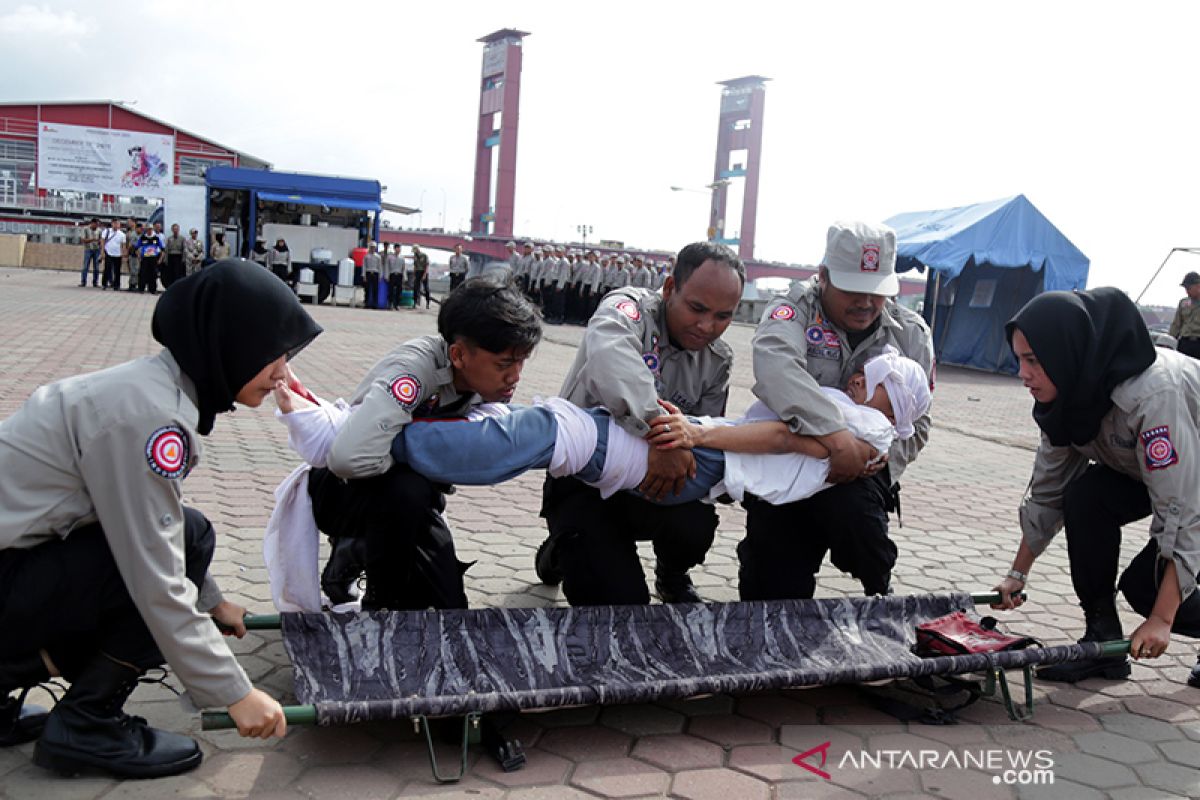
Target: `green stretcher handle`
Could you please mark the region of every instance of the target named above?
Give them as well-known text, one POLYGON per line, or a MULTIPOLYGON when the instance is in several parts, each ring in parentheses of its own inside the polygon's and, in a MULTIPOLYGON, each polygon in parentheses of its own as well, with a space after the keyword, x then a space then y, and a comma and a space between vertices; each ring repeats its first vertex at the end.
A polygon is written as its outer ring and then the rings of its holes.
POLYGON ((1101 643, 1103 656, 1116 656, 1130 654, 1131 640, 1114 640, 1101 643))
MULTIPOLYGON (((246 626, 247 630, 277 630, 281 628, 281 617, 278 613, 258 615, 248 614, 244 616, 243 620, 246 626)), ((213 620, 222 633, 231 634, 234 629, 213 620)))
MULTIPOLYGON (((976 605, 989 605, 1001 602, 1001 598, 998 592, 990 593, 975 593, 971 594, 971 600, 976 605)), ((1028 599, 1026 592, 1020 592, 1017 596, 1023 601, 1028 599)))
MULTIPOLYGON (((283 706, 285 719, 289 726, 294 725, 317 725, 317 713, 315 705, 299 705, 297 706, 283 706)), ((201 715, 201 730, 220 730, 233 729, 237 727, 231 716, 227 712, 211 711, 204 711, 201 715)))

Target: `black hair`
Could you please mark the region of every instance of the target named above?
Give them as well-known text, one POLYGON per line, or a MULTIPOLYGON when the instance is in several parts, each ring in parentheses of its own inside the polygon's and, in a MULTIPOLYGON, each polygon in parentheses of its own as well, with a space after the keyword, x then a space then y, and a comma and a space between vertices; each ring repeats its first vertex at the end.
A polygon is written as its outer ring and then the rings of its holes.
POLYGON ((463 339, 494 354, 514 349, 519 353, 529 353, 539 342, 542 335, 541 314, 511 279, 488 276, 470 278, 457 288, 442 302, 438 317, 438 332, 448 344, 463 339))
POLYGON ((727 246, 713 242, 703 241, 689 244, 679 251, 672 274, 676 288, 681 288, 696 269, 709 260, 725 264, 736 272, 743 286, 746 280, 745 266, 739 257, 727 246))

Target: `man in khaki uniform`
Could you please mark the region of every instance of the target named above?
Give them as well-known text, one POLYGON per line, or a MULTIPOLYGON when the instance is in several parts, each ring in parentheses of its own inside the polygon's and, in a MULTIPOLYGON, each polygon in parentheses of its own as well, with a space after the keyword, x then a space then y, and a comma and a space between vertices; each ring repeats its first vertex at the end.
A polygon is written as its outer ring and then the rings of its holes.
POLYGON ((443 517, 446 488, 393 461, 390 450, 394 436, 416 417, 457 417, 481 402, 508 402, 512 397, 525 362, 541 336, 540 321, 531 303, 516 288, 486 277, 466 281, 440 305, 437 336, 418 337, 399 346, 374 365, 350 398, 356 411, 339 430, 328 453, 327 466, 310 472, 309 491, 318 528, 333 539, 334 550, 322 580, 323 589, 336 604, 353 598, 347 592, 365 564, 367 581, 363 607, 377 609, 465 608, 467 602, 462 580, 463 566, 455 554, 452 535, 443 517))
POLYGON ((1178 351, 1194 358, 1200 359, 1200 273, 1190 272, 1184 277, 1182 285, 1188 295, 1180 302, 1168 333, 1178 340, 1178 351))
MULTIPOLYGON (((647 289, 619 289, 606 296, 589 322, 575 359, 559 394, 581 408, 604 407, 626 431, 640 437, 649 431, 649 421, 664 413, 659 399, 671 402, 687 414, 721 416, 726 408, 733 351, 720 337, 731 322, 744 285, 744 266, 734 253, 724 246, 703 242, 689 245, 680 252, 679 266, 660 294, 647 289)), ((693 602, 699 599, 686 571, 702 562, 715 534, 717 520, 714 508, 699 501, 661 507, 626 492, 603 500, 598 491, 573 478, 547 479, 543 511, 551 535, 539 549, 535 568, 544 583, 562 582, 565 595, 573 605, 648 603, 649 595, 636 550, 637 540, 652 539, 657 558, 656 589, 665 602, 693 602)), ((643 492, 654 498, 678 492, 695 463, 688 452, 651 450, 643 492)))
POLYGON ((775 507, 754 497, 747 500, 747 535, 737 548, 741 562, 739 591, 743 600, 811 598, 824 555, 829 551, 834 565, 860 579, 867 595, 888 593, 897 550, 888 536, 888 511, 895 509, 895 485, 906 467, 928 440, 930 421, 928 414, 915 421, 915 435, 894 443, 888 454, 877 454, 850 434, 836 405, 820 392, 820 387, 842 387, 866 360, 891 345, 933 374, 933 351, 928 327, 919 316, 889 300, 900 290, 895 268, 895 234, 890 228, 854 223, 835 223, 828 231, 826 251, 816 278, 799 284, 767 306, 753 340, 754 394, 796 434, 818 437, 830 453, 830 482, 838 484, 803 501, 775 507))

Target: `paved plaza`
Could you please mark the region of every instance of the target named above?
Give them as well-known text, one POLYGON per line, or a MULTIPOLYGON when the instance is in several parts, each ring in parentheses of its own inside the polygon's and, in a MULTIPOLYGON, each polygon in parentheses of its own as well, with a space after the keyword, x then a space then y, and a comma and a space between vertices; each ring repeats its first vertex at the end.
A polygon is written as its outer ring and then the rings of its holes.
MULTIPOLYGON (((1011 723, 1000 704, 986 699, 960 713, 961 724, 943 727, 901 723, 873 709, 854 687, 833 687, 622 706, 576 708, 524 715, 516 724, 529 761, 523 770, 507 773, 474 747, 469 774, 458 784, 440 786, 432 780, 423 744, 407 722, 328 728, 293 728, 284 741, 248 741, 231 732, 200 733, 198 721, 162 686, 140 686, 127 709, 156 725, 198 736, 207 757, 200 768, 182 777, 123 783, 94 775, 62 780, 30 764, 32 745, 0 751, 0 796, 6 800, 181 797, 384 800, 428 796, 522 800, 597 797, 673 797, 726 800, 765 798, 1160 798, 1200 796, 1200 694, 1184 682, 1197 645, 1176 637, 1167 655, 1147 665, 1135 664, 1131 681, 1035 686, 1037 712, 1030 723, 1011 723), (999 770, 844 765, 843 753, 856 751, 1051 753, 1054 785, 1006 785, 999 770), (829 741, 828 780, 790 762, 793 757, 829 741)), ((901 549, 893 585, 898 593, 989 589, 1007 569, 1017 544, 1016 505, 1028 480, 1036 438, 1028 396, 1015 378, 939 369, 931 443, 903 479, 903 527, 893 518, 893 536, 901 549)), ((77 274, 0 268, 0 416, 8 416, 42 383, 155 352, 149 325, 155 298, 77 287, 77 274)), ((204 447, 202 464, 184 483, 185 501, 207 514, 219 532, 213 573, 229 597, 256 612, 272 611, 260 547, 276 484, 297 464, 282 427, 266 407, 223 415, 204 447)), ((559 590, 537 583, 532 556, 545 531, 538 517, 542 476, 529 475, 495 488, 461 488, 447 506, 461 558, 477 562, 466 577, 472 606, 533 606, 565 603, 559 590)), ((386 312, 321 306, 311 310, 326 332, 293 362, 304 383, 328 398, 347 395, 377 358, 406 338, 436 332, 436 310, 386 312)), ((1013 630, 1056 644, 1075 640, 1083 626, 1073 599, 1062 540, 1041 557, 1029 582, 1030 604, 1002 620, 1013 630)), ((706 601, 736 600, 736 545, 743 531, 744 511, 725 505, 716 543, 694 580, 706 601)), ((521 380, 517 402, 556 393, 583 329, 551 326, 521 380)), ((261 632, 232 644, 252 679, 283 702, 294 702, 290 667, 278 632, 261 632)), ((751 326, 733 325, 725 336, 737 353, 729 408, 736 413, 752 401, 751 326)), ((857 582, 827 567, 819 578, 819 597, 858 592, 857 582)), ((1126 561, 1145 545, 1147 522, 1130 525, 1124 549, 1126 561)), ((446 744, 438 754, 452 764, 456 749, 446 744)), ((1139 620, 1123 609, 1127 634, 1139 620)))

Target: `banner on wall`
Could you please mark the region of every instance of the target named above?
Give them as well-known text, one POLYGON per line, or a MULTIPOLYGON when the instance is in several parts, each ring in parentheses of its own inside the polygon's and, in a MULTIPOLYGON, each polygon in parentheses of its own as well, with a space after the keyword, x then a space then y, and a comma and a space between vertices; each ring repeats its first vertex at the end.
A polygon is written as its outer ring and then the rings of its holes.
POLYGON ((174 140, 172 135, 46 123, 40 123, 38 139, 38 166, 37 183, 39 188, 154 197, 163 197, 167 187, 173 184, 174 140))

